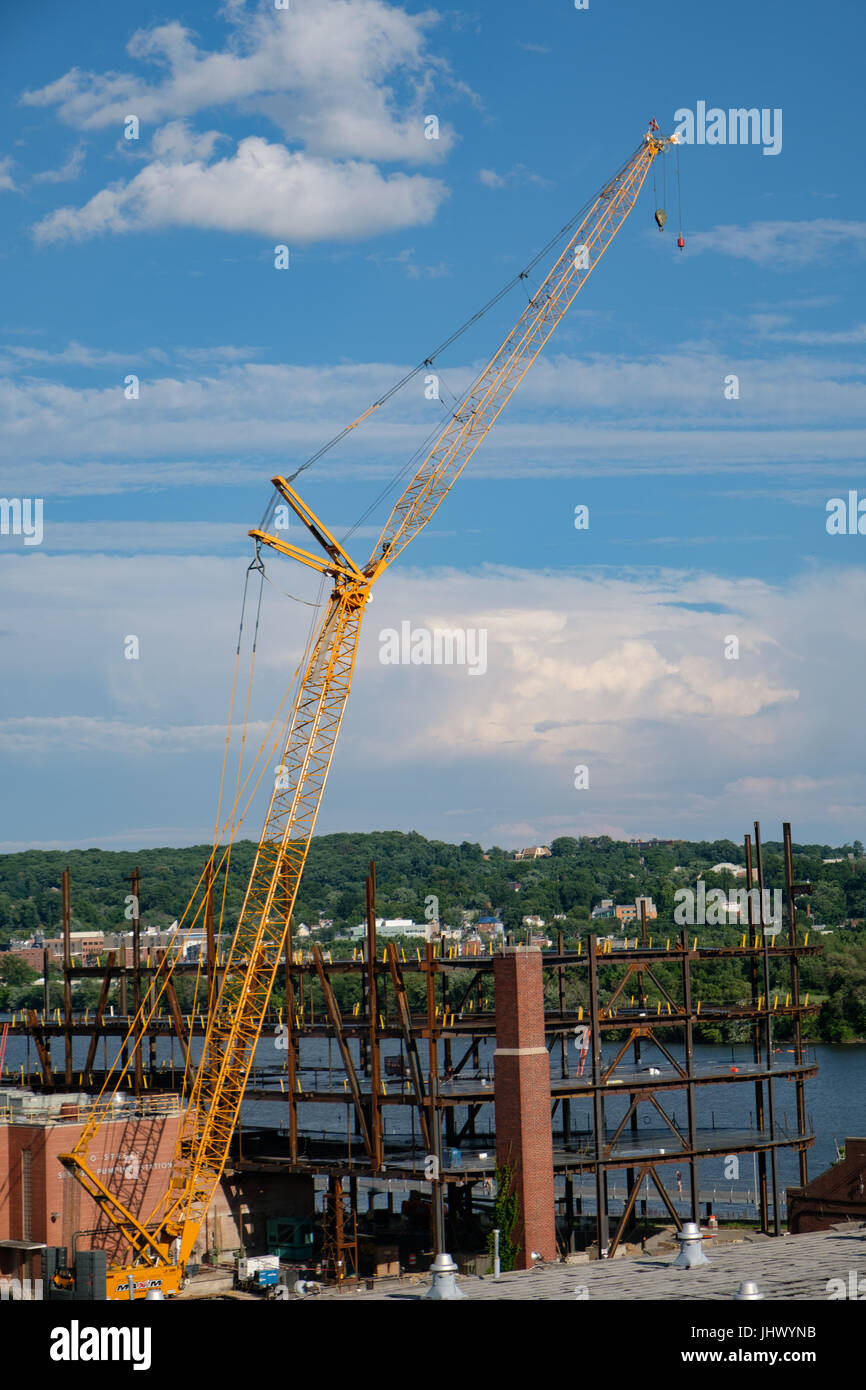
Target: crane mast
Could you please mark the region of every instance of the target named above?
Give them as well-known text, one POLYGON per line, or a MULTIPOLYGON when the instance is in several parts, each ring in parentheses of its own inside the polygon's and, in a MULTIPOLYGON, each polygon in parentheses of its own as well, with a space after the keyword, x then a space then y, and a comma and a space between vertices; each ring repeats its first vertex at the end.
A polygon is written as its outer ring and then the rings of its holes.
MULTIPOLYGON (((676 140, 650 129, 635 153, 599 193, 510 332, 449 417, 417 471, 394 506, 367 564, 360 568, 282 476, 273 483, 318 544, 321 556, 299 548, 261 529, 249 532, 256 541, 319 571, 334 582, 299 687, 261 838, 217 997, 210 1007, 203 1050, 176 1146, 168 1192, 147 1221, 141 1221, 120 1202, 84 1160, 89 1143, 111 1109, 103 1103, 96 1105, 75 1149, 60 1158, 131 1246, 134 1265, 162 1269, 166 1292, 177 1288, 224 1170, 270 996, 285 947, 287 931, 350 689, 364 610, 374 584, 434 514, 516 390, 630 212, 654 159, 676 140)), ((124 1289, 128 1271, 117 1268, 108 1288, 124 1289)))

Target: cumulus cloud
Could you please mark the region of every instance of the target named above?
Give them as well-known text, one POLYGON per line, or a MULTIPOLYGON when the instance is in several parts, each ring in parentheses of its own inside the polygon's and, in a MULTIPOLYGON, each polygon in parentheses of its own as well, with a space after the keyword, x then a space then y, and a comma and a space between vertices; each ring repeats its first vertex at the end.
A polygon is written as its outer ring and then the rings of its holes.
MULTIPOLYGON (((253 136, 240 141, 234 154, 208 164, 200 157, 178 157, 179 136, 129 182, 118 182, 100 191, 82 207, 61 207, 36 224, 34 235, 39 244, 117 233, 178 227, 190 227, 271 236, 292 243, 363 238, 431 221, 447 190, 441 182, 420 175, 392 174, 385 177, 375 165, 359 161, 329 162, 253 136)), ((195 142, 200 147, 214 136, 213 132, 195 142)))
MULTIPOLYGON (((404 570, 384 578, 364 622, 354 685, 320 822, 320 830, 404 826, 452 839, 457 808, 471 807, 471 839, 508 841, 502 827, 533 827, 537 835, 598 832, 735 835, 753 818, 794 820, 798 836, 857 835, 852 811, 866 790, 860 692, 866 638, 849 618, 866 604, 866 574, 853 568, 779 584, 668 570, 642 571, 625 578, 486 567, 477 572, 404 570), (487 672, 474 678, 461 666, 382 665, 380 633, 407 620, 413 627, 484 628, 488 634, 487 672), (574 789, 574 767, 589 766, 589 791, 574 789), (729 633, 740 636, 739 661, 723 657, 729 633)), ((91 845, 113 831, 111 808, 127 808, 133 784, 140 824, 176 825, 177 785, 183 783, 188 843, 208 836, 219 773, 220 729, 226 713, 244 561, 187 556, 39 556, 37 565, 9 555, 0 564, 7 601, 4 619, 6 710, 0 729, 0 771, 17 781, 16 815, 5 836, 51 838, 58 809, 67 804, 76 837, 92 824, 91 845), (123 637, 132 631, 140 637, 141 660, 123 660, 123 637)), ((251 716, 257 744, 285 692, 307 636, 310 610, 267 588, 251 716)), ((292 590, 298 568, 286 563, 275 581, 292 590)))
POLYGON ((427 32, 437 19, 429 10, 415 15, 376 0, 293 0, 290 12, 264 6, 254 13, 239 5, 228 12, 231 30, 224 48, 210 52, 199 45, 193 32, 176 20, 135 33, 126 48, 132 59, 164 69, 162 79, 152 82, 132 73, 94 73, 74 68, 46 86, 24 93, 24 104, 42 107, 55 106, 62 120, 82 130, 120 126, 130 112, 148 126, 225 105, 266 114, 290 140, 303 141, 310 153, 368 159, 429 161, 441 158, 453 142, 453 131, 442 121, 437 141, 424 136, 424 104, 435 76, 440 86, 451 81, 446 63, 427 52, 427 32))
MULTIPOLYGON (((451 76, 447 64, 427 50, 427 32, 437 20, 431 12, 412 15, 379 0, 296 0, 289 12, 264 6, 253 12, 241 4, 222 7, 230 32, 223 49, 205 50, 191 30, 174 21, 136 32, 126 47, 131 59, 163 70, 157 81, 132 73, 95 73, 73 68, 46 86, 23 93, 22 102, 33 107, 55 107, 61 119, 81 130, 118 129, 131 114, 139 120, 145 165, 135 177, 107 185, 82 206, 59 207, 35 225, 34 234, 40 244, 141 230, 189 227, 271 236, 296 242, 361 238, 430 222, 447 191, 439 179, 380 170, 380 163, 430 164, 444 159, 456 139, 453 128, 437 113, 436 138, 428 138, 427 110, 435 79, 438 107, 451 96, 473 96, 451 76), (234 117, 264 116, 284 134, 285 145, 256 135, 241 139, 229 154, 222 148, 229 138, 215 129, 196 131, 191 118, 214 109, 225 109, 234 117)), ((41 175, 42 182, 56 182, 75 174, 80 152, 62 169, 41 175)))
POLYGON ((451 598, 425 597, 425 580, 413 581, 378 609, 378 623, 400 606, 416 626, 483 629, 487 633, 488 667, 486 678, 470 680, 446 670, 427 671, 421 680, 412 668, 386 668, 373 679, 383 696, 389 684, 404 684, 410 718, 393 730, 393 758, 418 754, 432 742, 440 755, 467 756, 523 751, 537 761, 562 765, 570 750, 587 746, 609 759, 626 729, 686 720, 698 728, 705 720, 729 732, 738 721, 760 716, 798 698, 798 688, 783 675, 774 633, 762 626, 761 608, 775 599, 772 588, 680 576, 632 581, 570 578, 566 587, 559 578, 496 570, 482 576, 471 591, 462 575, 441 577, 438 588, 451 598), (684 608, 671 599, 706 593, 711 584, 734 611, 718 614, 684 608), (744 657, 739 663, 723 660, 724 638, 734 626, 739 633, 744 657))

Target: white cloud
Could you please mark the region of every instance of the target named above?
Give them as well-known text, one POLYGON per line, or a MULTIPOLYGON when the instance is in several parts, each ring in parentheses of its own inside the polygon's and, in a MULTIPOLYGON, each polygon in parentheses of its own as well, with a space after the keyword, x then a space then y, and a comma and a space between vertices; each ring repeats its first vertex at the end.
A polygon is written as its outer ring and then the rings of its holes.
POLYGON ((26 92, 22 100, 32 106, 56 106, 62 119, 80 129, 120 128, 127 114, 135 113, 146 126, 226 105, 266 114, 292 141, 303 141, 310 153, 328 156, 425 161, 440 159, 453 142, 453 133, 443 121, 437 142, 424 138, 423 114, 434 75, 441 89, 450 82, 447 65, 427 52, 425 35, 437 18, 430 10, 414 15, 377 0, 292 0, 290 12, 264 6, 253 14, 239 5, 227 14, 233 30, 221 52, 201 49, 192 32, 177 21, 138 31, 127 46, 130 57, 166 70, 161 81, 150 82, 130 73, 93 73, 74 68, 42 89, 26 92))
POLYGON ((414 260, 415 251, 413 247, 406 247, 394 255, 388 255, 378 251, 369 253, 366 259, 380 267, 392 264, 400 266, 410 279, 437 278, 447 277, 452 273, 450 265, 444 262, 419 262, 414 260))
POLYGON ((866 251, 866 222, 825 219, 812 219, 800 221, 759 221, 744 225, 720 225, 710 230, 689 235, 688 246, 692 252, 713 251, 779 270, 792 270, 825 260, 838 250, 861 255, 866 251))
MULTIPOLYGON (((28 495, 39 486, 47 495, 222 483, 237 486, 262 476, 267 463, 308 457, 404 374, 406 363, 352 363, 311 367, 243 360, 243 350, 230 345, 174 349, 175 365, 167 371, 164 348, 125 353, 73 343, 55 352, 16 346, 5 348, 8 375, 0 378, 0 415, 5 443, 4 488, 28 495), (50 369, 54 364, 105 369, 107 383, 80 388, 21 371, 21 366, 50 369), (141 400, 126 401, 121 383, 130 370, 141 377, 141 400)), ((785 485, 860 466, 866 394, 856 363, 788 357, 739 359, 683 348, 652 357, 598 356, 588 359, 559 356, 540 360, 471 466, 474 476, 586 476, 602 465, 607 474, 783 472, 785 485), (740 376, 741 399, 733 404, 724 400, 724 378, 733 368, 740 376)), ((321 476, 387 479, 412 455, 442 413, 442 406, 424 399, 422 375, 317 466, 321 476)), ((444 365, 443 378, 450 391, 460 391, 475 373, 475 365, 444 365)))
POLYGON ((831 330, 773 331, 764 335, 771 341, 793 343, 809 346, 834 346, 857 345, 866 342, 866 324, 860 324, 854 328, 842 330, 831 330))
POLYGON ((14 159, 10 156, 0 158, 0 191, 18 191, 15 183, 10 171, 15 163, 14 159))
MULTIPOLYGON (((60 752, 72 749, 78 753, 97 752, 125 756, 147 754, 172 754, 198 747, 217 752, 225 738, 225 728, 218 725, 196 725, 159 727, 134 723, 127 720, 65 715, 53 717, 22 716, 0 719, 0 752, 27 756, 54 757, 60 752)), ((266 726, 262 724, 251 732, 261 736, 266 726)))
POLYGON ((130 364, 151 363, 166 364, 172 359, 185 364, 207 362, 221 364, 247 361, 256 356, 258 350, 250 346, 216 345, 208 347, 177 346, 170 349, 151 347, 124 351, 93 348, 71 339, 65 348, 54 351, 7 344, 0 347, 0 369, 10 372, 21 366, 66 366, 82 369, 127 368, 130 364))
MULTIPOLYGON (((222 556, 244 554, 249 558, 252 551, 252 541, 247 533, 254 520, 233 522, 173 521, 140 520, 127 518, 114 520, 65 522, 54 519, 49 510, 49 517, 40 546, 41 554, 88 552, 103 554, 139 555, 162 554, 222 556)), ((3 550, 27 552, 26 536, 3 536, 3 550)), ((378 538, 379 529, 372 526, 359 526, 353 530, 353 541, 378 538)), ((347 529, 346 525, 331 524, 339 536, 347 529)))
POLYGON ((79 144, 73 150, 64 164, 57 169, 44 171, 33 175, 33 183, 56 183, 76 180, 83 166, 85 155, 85 148, 83 144, 79 144))
POLYGON ((153 153, 160 159, 165 159, 168 163, 206 162, 210 159, 216 144, 226 138, 217 131, 212 130, 199 134, 194 131, 186 121, 173 121, 159 128, 154 134, 151 146, 153 153))
MULTIPOLYGON (((152 161, 128 183, 118 182, 100 191, 81 208, 67 207, 57 209, 35 225, 34 234, 39 244, 117 233, 183 227, 270 236, 289 244, 325 240, 353 240, 430 222, 447 191, 442 182, 419 175, 393 174, 385 177, 374 164, 357 161, 330 162, 252 136, 240 141, 234 154, 207 164, 200 155, 179 157, 186 137, 176 130, 163 156, 152 161)), ((212 147, 214 132, 186 143, 197 148, 212 147)))
POLYGON ((518 163, 505 173, 501 174, 494 170, 485 168, 480 170, 478 174, 479 182, 488 187, 498 189, 511 185, 523 186, 528 185, 544 188, 552 187, 551 181, 534 172, 522 163, 518 163))
MULTIPOLYGON (((231 31, 222 50, 205 50, 192 32, 176 21, 135 32, 126 49, 135 61, 164 69, 159 81, 148 81, 135 73, 69 71, 48 85, 22 94, 25 105, 56 108, 61 119, 82 130, 121 128, 128 115, 139 118, 145 165, 133 179, 109 184, 81 207, 60 207, 33 228, 39 243, 170 227, 192 227, 271 236, 293 242, 361 238, 430 222, 447 191, 440 181, 406 173, 382 174, 380 162, 428 164, 443 160, 457 137, 439 108, 450 97, 472 98, 472 93, 452 77, 446 63, 427 50, 427 32, 438 20, 431 11, 413 15, 379 0, 294 0, 290 12, 263 6, 253 13, 240 4, 222 7, 231 31), (233 152, 214 160, 215 150, 229 138, 213 128, 199 133, 190 123, 196 113, 225 108, 235 117, 264 116, 282 132, 286 145, 255 135, 240 140, 233 152), (439 122, 436 140, 426 138, 425 118, 433 113, 439 122)), ((77 172, 73 159, 65 169, 40 175, 41 181, 58 181, 77 172)))
POLYGON ((620 741, 642 740, 645 728, 682 721, 696 729, 708 722, 706 736, 713 747, 743 721, 762 717, 799 697, 760 610, 777 599, 770 587, 675 575, 631 581, 569 578, 566 590, 560 577, 491 569, 470 585, 460 573, 441 576, 433 586, 426 578, 401 578, 399 594, 377 595, 376 626, 398 628, 403 617, 427 627, 484 629, 488 635, 487 675, 471 679, 456 670, 385 666, 370 676, 384 709, 400 691, 409 719, 388 712, 392 743, 386 761, 423 757, 424 748, 434 748, 439 759, 512 755, 565 769, 571 748, 577 762, 582 748, 618 765, 620 741), (708 594, 736 611, 710 615, 674 606, 671 599, 708 594), (734 629, 740 637, 741 661, 724 661, 724 637, 734 629))
MULTIPOLYGON (((621 577, 553 574, 489 567, 476 573, 403 571, 386 576, 365 619, 353 689, 319 829, 415 826, 424 833, 453 839, 454 807, 476 807, 462 832, 485 843, 581 832, 615 828, 621 833, 736 834, 753 819, 792 819, 798 835, 855 837, 866 784, 860 697, 866 637, 849 616, 866 606, 866 571, 845 569, 773 586, 754 580, 660 570, 621 577), (405 620, 416 626, 483 627, 488 631, 488 672, 473 678, 461 667, 382 666, 378 633, 405 620), (576 791, 572 771, 579 762, 590 766, 590 791, 576 791), (740 660, 724 660, 724 641, 732 631, 740 636, 740 660), (711 601, 728 610, 718 614, 680 606, 711 601)), ((217 783, 244 561, 198 557, 45 556, 3 559, 5 716, 0 724, 0 771, 17 780, 14 815, 0 831, 7 840, 79 838, 87 824, 120 830, 128 824, 131 786, 138 825, 171 825, 180 781, 190 830, 180 840, 207 838, 217 783), (123 660, 123 638, 132 631, 141 639, 141 660, 123 660)), ((257 742, 278 706, 307 636, 310 612, 267 588, 251 717, 257 742)), ((286 562, 275 581, 293 590, 297 568, 286 562)))

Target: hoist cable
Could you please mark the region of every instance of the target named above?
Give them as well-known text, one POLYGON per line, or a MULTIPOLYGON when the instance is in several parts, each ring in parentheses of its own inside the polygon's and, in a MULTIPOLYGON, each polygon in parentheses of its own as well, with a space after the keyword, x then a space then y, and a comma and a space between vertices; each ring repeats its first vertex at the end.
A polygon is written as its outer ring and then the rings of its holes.
MULTIPOLYGON (((417 365, 406 373, 355 420, 341 430, 290 474, 287 481, 291 482, 313 465, 423 370, 430 367, 439 355, 450 347, 493 308, 542 261, 557 244, 565 236, 584 218, 589 209, 625 172, 644 145, 640 145, 600 190, 583 205, 535 255, 524 268, 435 348, 417 365)), ((272 497, 263 514, 259 529, 266 529, 266 524, 278 497, 272 497)))

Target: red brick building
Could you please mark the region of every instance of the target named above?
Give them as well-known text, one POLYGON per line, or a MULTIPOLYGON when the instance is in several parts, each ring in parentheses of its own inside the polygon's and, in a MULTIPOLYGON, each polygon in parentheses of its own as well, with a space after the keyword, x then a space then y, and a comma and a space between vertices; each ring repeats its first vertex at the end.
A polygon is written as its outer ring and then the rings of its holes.
POLYGON ((0 954, 0 963, 16 958, 22 960, 33 970, 42 975, 44 963, 43 949, 34 947, 22 947, 0 954))
MULTIPOLYGON (((75 1178, 60 1165, 58 1154, 71 1151, 81 1135, 86 1110, 79 1109, 77 1096, 52 1098, 61 1102, 54 1111, 27 1105, 25 1097, 14 1113, 0 1110, 0 1172, 5 1176, 0 1188, 0 1241, 27 1241, 65 1247, 70 1251, 92 1248, 106 1249, 109 1261, 127 1258, 127 1247, 75 1178)), ((118 1108, 122 1117, 103 1124, 86 1157, 89 1164, 134 1214, 145 1220, 166 1192, 181 1115, 176 1098, 166 1097, 118 1108)), ((16 1274, 14 1253, 0 1248, 0 1273, 16 1274)))

